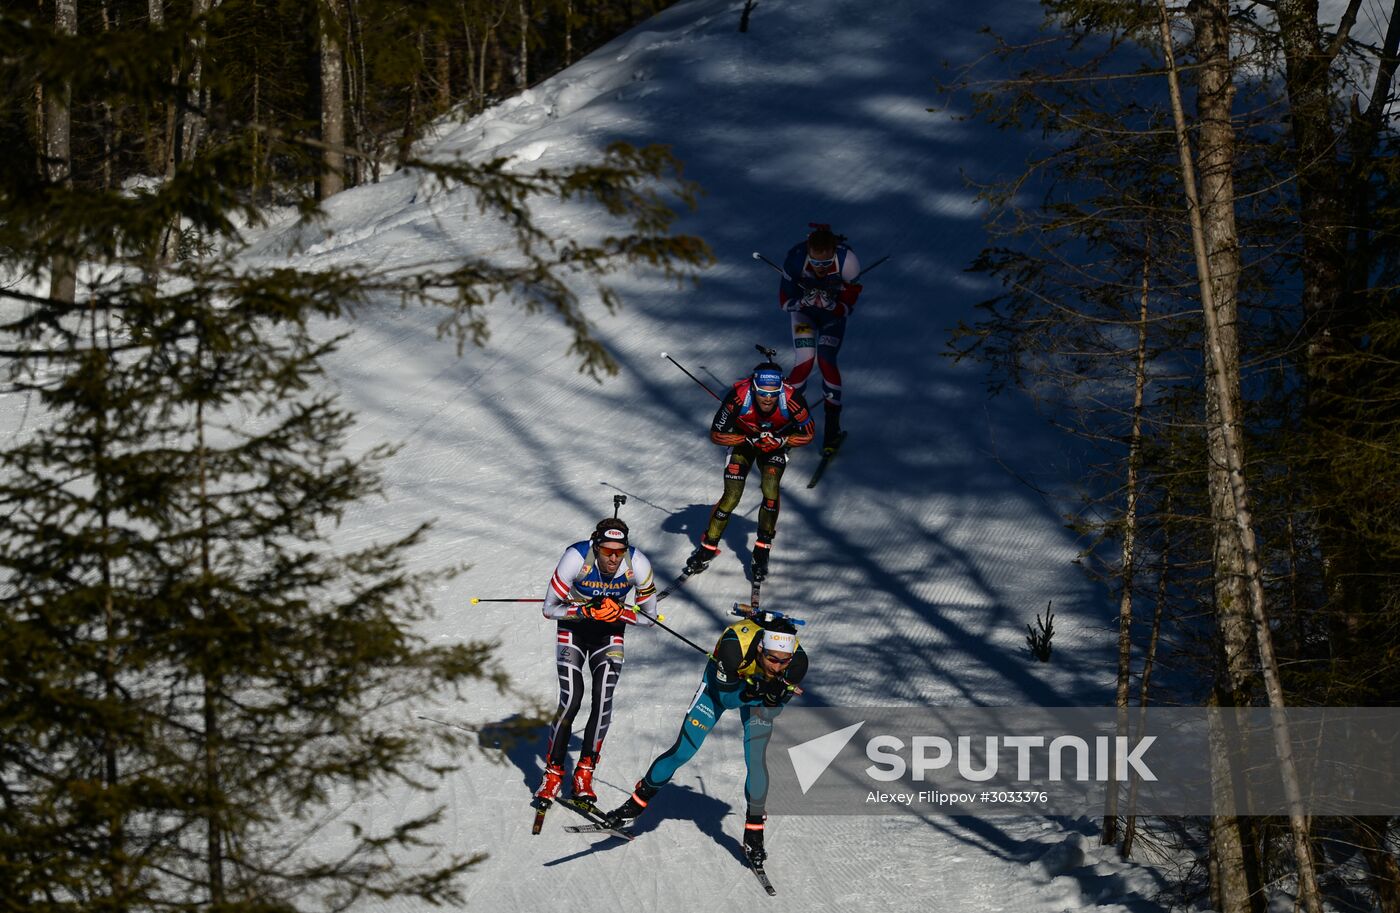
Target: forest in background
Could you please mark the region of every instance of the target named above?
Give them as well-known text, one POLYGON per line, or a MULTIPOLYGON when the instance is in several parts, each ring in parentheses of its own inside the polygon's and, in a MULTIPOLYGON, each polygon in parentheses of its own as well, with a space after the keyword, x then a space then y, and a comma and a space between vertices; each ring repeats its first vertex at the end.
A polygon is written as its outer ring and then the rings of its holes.
POLYGON ((178 163, 197 156, 204 147, 240 146, 244 158, 248 196, 259 203, 290 200, 308 183, 325 196, 339 188, 372 181, 404 159, 425 126, 453 108, 470 115, 552 74, 664 7, 671 0, 405 0, 98 0, 5 0, 6 17, 18 27, 7 38, 25 43, 52 39, 87 57, 92 66, 66 85, 34 77, 27 86, 10 86, 0 128, 8 168, 29 156, 36 173, 51 177, 58 168, 80 187, 115 187, 135 178, 169 178, 178 163), (137 81, 121 51, 139 45, 161 59, 159 67, 144 65, 137 81), (168 87, 143 84, 156 78, 170 83, 168 87))
MULTIPOLYGON (((999 40, 989 55, 998 74, 973 66, 954 85, 974 99, 974 117, 1041 140, 1026 171, 1015 176, 976 174, 990 209, 989 242, 973 267, 1002 288, 954 333, 949 354, 986 364, 992 389, 1018 388, 1036 397, 1052 422, 1098 455, 1070 524, 1086 537, 1082 563, 1116 595, 1118 645, 1117 705, 1127 728, 1130 705, 1395 706, 1400 696, 1400 330, 1395 304, 1400 268, 1400 163, 1394 85, 1400 24, 1395 4, 1357 0, 1324 8, 1316 1, 1043 0, 1043 30, 1029 43, 999 40)), ((1181 897, 1226 913, 1261 913, 1282 894, 1312 913, 1326 904, 1400 912, 1394 818, 1311 819, 1298 812, 1285 818, 1217 816, 1196 827, 1199 867, 1181 897)), ((1138 823, 1114 794, 1105 810, 1103 841, 1131 854, 1138 823)), ((1217 745, 1215 789, 1228 796, 1239 762, 1217 745)), ((1279 724, 1271 736, 1281 759, 1290 734, 1279 724)))

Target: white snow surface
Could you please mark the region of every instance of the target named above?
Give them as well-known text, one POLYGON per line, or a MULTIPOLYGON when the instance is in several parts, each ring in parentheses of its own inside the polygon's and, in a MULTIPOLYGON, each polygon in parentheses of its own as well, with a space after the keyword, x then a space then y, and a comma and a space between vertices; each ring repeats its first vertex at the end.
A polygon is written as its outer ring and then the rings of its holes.
MULTIPOLYGON (((968 60, 990 46, 978 27, 1032 28, 1040 16, 1031 0, 968 4, 922 0, 768 0, 757 5, 749 34, 736 32, 741 0, 688 0, 658 15, 543 84, 468 121, 439 123, 429 156, 514 157, 522 168, 580 163, 614 140, 669 143, 707 194, 678 227, 710 241, 719 262, 682 288, 643 272, 615 277, 625 307, 615 315, 586 300, 593 325, 622 369, 600 384, 582 375, 553 316, 493 304, 489 344, 461 355, 433 330, 442 314, 388 303, 362 310, 330 369, 347 405, 359 414, 355 450, 388 440, 405 445, 387 467, 387 498, 360 506, 339 530, 346 545, 383 539, 437 519, 416 560, 424 569, 468 562, 471 568, 436 593, 438 616, 423 633, 434 643, 492 637, 519 690, 554 703, 554 628, 532 604, 469 604, 470 597, 542 596, 559 553, 611 512, 614 493, 629 496, 622 513, 664 584, 678 573, 722 488, 723 451, 707 439, 715 401, 660 355, 667 351, 717 390, 749 371, 762 341, 791 365, 788 318, 776 306, 776 274, 749 256, 756 249, 776 260, 818 220, 846 234, 865 262, 893 255, 869 280, 841 354, 850 440, 817 489, 803 487, 818 455, 798 450, 788 471, 765 604, 809 619, 802 638, 812 660, 803 701, 834 705, 1104 705, 1112 699, 1114 604, 1072 565, 1078 547, 1053 504, 1024 481, 1075 478, 1077 459, 1022 402, 986 397, 981 369, 942 358, 948 332, 991 287, 963 269, 983 243, 979 207, 961 172, 984 176, 1017 168, 1030 144, 928 108, 945 103, 934 82, 944 61, 968 60), (1025 653, 1025 625, 1052 600, 1057 617, 1053 663, 1038 664, 1025 653)), ((791 910, 986 911, 1157 910, 1162 874, 1097 847, 1095 823, 1043 817, 777 816, 768 822, 769 872, 780 894, 770 901, 741 863, 744 767, 738 714, 729 714, 648 812, 633 843, 564 833, 573 813, 557 808, 538 837, 529 830, 544 738, 498 762, 471 757, 437 795, 448 815, 437 836, 453 851, 490 854, 465 880, 469 909, 726 911, 765 903, 791 910)), ((319 266, 356 263, 399 269, 507 247, 467 194, 433 191, 403 171, 332 198, 318 226, 273 225, 254 241, 253 263, 319 266)), ((616 806, 655 755, 671 744, 705 660, 659 628, 633 631, 597 780, 602 808, 616 806)), ((707 646, 730 620, 728 607, 750 593, 745 576, 759 496, 753 479, 712 568, 662 605, 668 624, 707 646)), ((478 725, 511 717, 521 700, 483 688, 416 709, 403 725, 429 725, 417 713, 478 725)), ((429 807, 429 799, 392 795, 347 812, 381 825, 429 807)), ((574 206, 540 207, 540 221, 557 233, 588 232, 598 216, 574 206)), ((418 904, 365 904, 396 913, 418 904)))

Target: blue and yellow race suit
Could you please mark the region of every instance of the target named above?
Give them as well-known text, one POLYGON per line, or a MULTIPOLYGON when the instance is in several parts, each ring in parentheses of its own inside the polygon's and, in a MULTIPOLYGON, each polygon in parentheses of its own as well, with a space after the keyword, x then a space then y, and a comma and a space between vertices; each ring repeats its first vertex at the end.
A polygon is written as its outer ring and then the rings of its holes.
MULTIPOLYGON (((654 791, 669 782, 678 770, 694 756, 725 710, 740 709, 744 732, 744 747, 747 772, 745 790, 749 815, 763 815, 768 789, 766 752, 774 721, 794 692, 787 690, 778 697, 763 697, 761 686, 767 682, 757 662, 757 651, 763 628, 751 621, 742 621, 727 628, 721 635, 674 744, 653 761, 641 782, 654 791)), ((795 686, 805 676, 808 666, 807 654, 799 644, 783 678, 795 686)))

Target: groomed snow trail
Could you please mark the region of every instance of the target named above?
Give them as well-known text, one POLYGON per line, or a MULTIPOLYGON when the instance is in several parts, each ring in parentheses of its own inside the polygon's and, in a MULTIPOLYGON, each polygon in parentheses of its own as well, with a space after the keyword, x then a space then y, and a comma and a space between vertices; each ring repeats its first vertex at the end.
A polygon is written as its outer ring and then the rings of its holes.
MULTIPOLYGON (((592 303, 591 317, 623 369, 600 385, 579 374, 553 319, 494 305, 489 346, 461 356, 433 331, 440 314, 385 305, 366 309, 333 365, 334 378, 361 419, 354 444, 404 443, 389 468, 388 498, 360 508, 341 529, 346 542, 384 538, 434 516, 438 522, 417 560, 426 568, 469 561, 472 568, 440 591, 430 639, 495 638, 520 690, 554 703, 553 629, 532 605, 468 605, 470 596, 540 596, 562 548, 586 535, 620 492, 630 497, 622 514, 665 585, 679 570, 721 489, 722 451, 706 438, 715 402, 659 355, 666 350, 717 389, 747 372, 765 342, 790 366, 788 317, 776 308, 776 275, 749 256, 756 249, 777 260, 813 220, 833 222, 867 263, 887 252, 894 258, 870 277, 841 355, 851 438, 818 489, 803 488, 817 455, 798 451, 789 470, 765 603, 808 618, 803 640, 813 659, 805 701, 844 705, 1102 705, 1110 699, 1112 605, 1072 567, 1076 547, 1053 506, 1012 475, 1073 479, 1077 467, 1042 421, 1011 399, 987 401, 979 371, 941 358, 948 330, 991 290, 963 270, 981 243, 980 212, 960 173, 1011 170, 1027 155, 1022 142, 927 108, 943 103, 934 83, 942 61, 968 59, 989 45, 976 31, 984 23, 1015 31, 1039 21, 1035 3, 820 0, 759 3, 749 34, 737 34, 738 0, 692 0, 669 9, 551 80, 465 123, 440 125, 431 155, 514 156, 522 168, 578 162, 614 140, 669 143, 708 194, 679 227, 708 239, 719 263, 681 289, 641 273, 615 279, 626 308, 610 316, 592 303), (1052 600, 1057 616, 1054 663, 1037 664, 1024 653, 1024 626, 1052 600)), ((450 808, 442 836, 453 850, 491 854, 467 881, 471 908, 502 911, 611 910, 727 911, 768 900, 739 860, 744 772, 738 720, 725 719, 642 821, 634 843, 563 833, 570 811, 554 809, 542 835, 530 836, 528 798, 538 780, 541 743, 514 749, 502 763, 473 759, 440 796, 450 808)), ((1031 817, 949 818, 916 816, 776 817, 769 822, 770 871, 785 909, 1061 912, 1081 908, 1151 910, 1152 873, 1082 848, 1089 823, 1031 817)), ((464 195, 429 191, 408 173, 334 197, 321 227, 274 227, 258 239, 253 260, 321 265, 354 262, 397 268, 503 245, 464 195)), ((660 630, 631 633, 616 717, 599 766, 600 805, 611 808, 673 737, 704 660, 660 630)), ((724 555, 663 607, 669 624, 707 645, 750 591, 745 576, 758 496, 753 482, 723 541, 724 555)), ((491 723, 515 713, 519 701, 482 689, 467 701, 415 708, 428 715, 491 723)), ((544 224, 562 233, 593 230, 597 216, 570 206, 539 211, 544 224)), ((406 799, 391 795, 361 817, 388 816, 406 799)))

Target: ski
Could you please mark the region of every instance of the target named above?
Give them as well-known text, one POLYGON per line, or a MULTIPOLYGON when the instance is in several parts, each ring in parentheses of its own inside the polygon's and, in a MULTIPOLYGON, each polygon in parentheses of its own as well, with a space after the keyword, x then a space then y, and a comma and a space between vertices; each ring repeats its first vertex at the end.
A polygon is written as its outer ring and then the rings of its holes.
POLYGON ((842 431, 837 437, 832 445, 828 447, 823 447, 821 458, 806 486, 809 490, 816 486, 824 474, 831 461, 836 455, 847 436, 848 432, 842 431))
POLYGON ((756 863, 750 858, 747 860, 748 866, 769 896, 776 896, 777 892, 767 875, 763 863, 756 863))
POLYGON ((532 835, 540 835, 548 809, 552 803, 550 801, 536 798, 531 803, 535 810, 535 816, 533 822, 531 831, 532 835))
POLYGON ((675 580, 664 589, 658 592, 656 596, 657 601, 667 598, 675 592, 688 581, 689 578, 700 571, 691 571, 687 569, 680 574, 675 580))
POLYGON ((578 833, 589 832, 604 832, 631 841, 635 835, 631 832, 621 828, 615 828, 607 824, 593 803, 571 798, 560 798, 559 803, 569 808, 589 821, 592 827, 581 830, 575 830, 576 826, 565 826, 566 831, 578 833))
POLYGON ((592 823, 581 825, 566 825, 563 829, 570 833, 604 833, 621 837, 630 840, 634 839, 635 835, 632 831, 622 828, 610 828, 602 824, 592 823))

